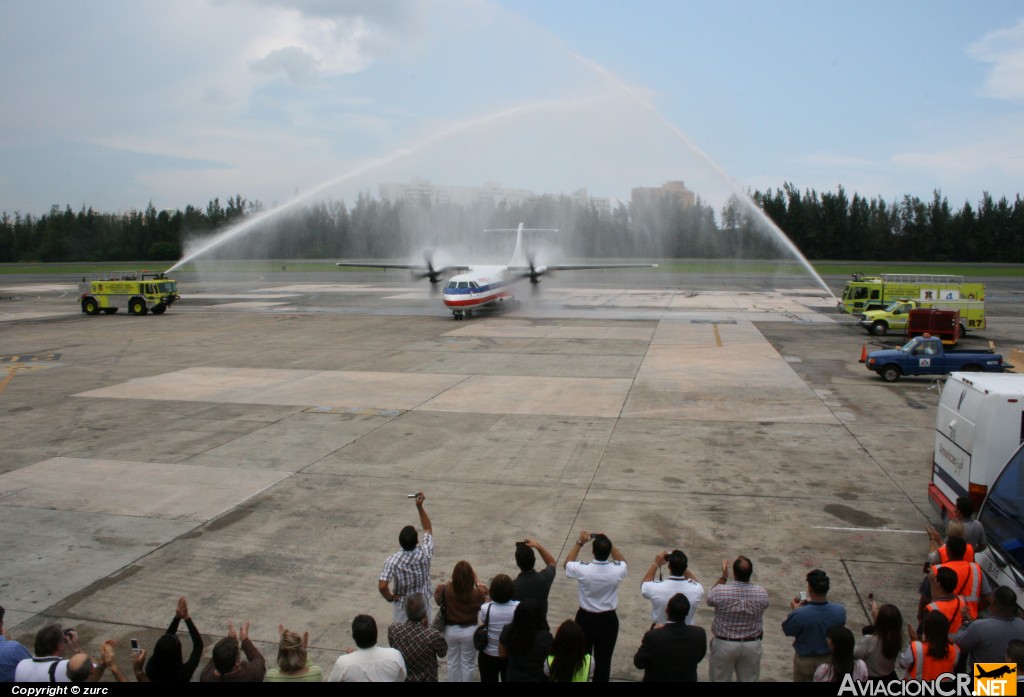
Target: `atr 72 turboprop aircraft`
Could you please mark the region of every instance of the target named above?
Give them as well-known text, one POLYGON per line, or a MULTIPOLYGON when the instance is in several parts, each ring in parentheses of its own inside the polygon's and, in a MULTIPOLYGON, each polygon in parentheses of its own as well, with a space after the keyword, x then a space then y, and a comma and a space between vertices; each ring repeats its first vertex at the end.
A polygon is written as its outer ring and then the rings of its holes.
POLYGON ((506 266, 483 265, 445 265, 437 269, 428 255, 425 264, 391 264, 360 262, 336 262, 337 266, 348 267, 414 270, 417 278, 427 278, 432 285, 441 282, 447 273, 456 272, 444 287, 442 296, 444 304, 452 311, 454 320, 461 320, 472 315, 473 310, 488 306, 510 304, 515 305, 514 287, 516 283, 528 279, 532 285, 538 284, 542 275, 550 271, 627 268, 653 268, 657 264, 536 265, 525 253, 523 243, 523 232, 558 232, 553 229, 526 229, 522 223, 515 229, 488 229, 487 232, 517 232, 515 248, 510 262, 506 266))

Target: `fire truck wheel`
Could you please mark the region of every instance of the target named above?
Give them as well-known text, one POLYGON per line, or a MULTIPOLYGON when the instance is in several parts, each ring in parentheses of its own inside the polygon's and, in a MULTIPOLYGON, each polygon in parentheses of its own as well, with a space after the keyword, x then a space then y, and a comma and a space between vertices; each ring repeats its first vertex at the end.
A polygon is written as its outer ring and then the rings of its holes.
POLYGON ((147 309, 144 301, 139 298, 133 298, 129 303, 129 312, 134 315, 140 316, 147 314, 147 309))
POLYGON ((98 315, 100 311, 98 303, 94 298, 87 298, 82 301, 82 311, 89 315, 98 315))
POLYGON ((151 310, 154 315, 162 315, 166 311, 167 307, 164 305, 156 305, 151 310))

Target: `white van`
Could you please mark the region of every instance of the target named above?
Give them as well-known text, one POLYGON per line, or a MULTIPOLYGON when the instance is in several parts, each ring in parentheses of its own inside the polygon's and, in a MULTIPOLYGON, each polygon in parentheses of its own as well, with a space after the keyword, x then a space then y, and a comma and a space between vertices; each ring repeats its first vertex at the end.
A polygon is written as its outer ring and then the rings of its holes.
POLYGON ((1009 460, 990 488, 988 496, 977 518, 984 527, 987 539, 987 547, 974 558, 988 577, 993 588, 1004 585, 1016 590, 1018 607, 1024 607, 1024 516, 1024 446, 1023 444, 1009 460))
POLYGON ((929 497, 944 519, 951 516, 958 497, 967 496, 973 501, 976 512, 980 509, 993 483, 1009 458, 1024 440, 1024 374, 990 374, 953 372, 943 387, 937 415, 932 477, 928 490, 929 497))

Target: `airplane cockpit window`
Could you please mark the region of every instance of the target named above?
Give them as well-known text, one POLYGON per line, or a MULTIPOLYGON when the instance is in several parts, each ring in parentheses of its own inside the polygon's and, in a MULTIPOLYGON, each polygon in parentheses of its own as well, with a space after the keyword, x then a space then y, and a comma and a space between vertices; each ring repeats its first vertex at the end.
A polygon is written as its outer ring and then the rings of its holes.
POLYGON ((468 288, 470 283, 462 281, 464 282, 459 282, 458 287, 461 288, 468 288))
POLYGON ((478 289, 478 284, 475 282, 471 282, 473 281, 469 282, 470 288, 474 289, 478 289))
POLYGON ((451 281, 447 284, 447 288, 453 288, 453 289, 458 287, 458 282, 452 281, 451 281))

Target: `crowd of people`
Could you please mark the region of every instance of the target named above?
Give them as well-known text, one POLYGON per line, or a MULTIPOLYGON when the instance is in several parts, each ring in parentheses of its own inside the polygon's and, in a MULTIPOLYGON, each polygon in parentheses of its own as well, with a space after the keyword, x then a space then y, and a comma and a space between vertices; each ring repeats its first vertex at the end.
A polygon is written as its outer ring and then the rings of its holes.
MULTIPOLYGON (((548 620, 548 597, 557 572, 557 560, 538 540, 529 538, 515 544, 516 578, 501 573, 484 584, 468 560, 458 561, 447 581, 432 586, 433 532, 422 492, 414 497, 421 527, 407 526, 399 533, 400 550, 388 557, 378 581, 379 594, 393 606, 386 647, 380 644, 376 618, 362 613, 353 619, 350 632, 356 647, 339 656, 325 679, 331 682, 376 681, 437 682, 439 658, 446 658, 448 682, 543 682, 608 682, 619 633, 618 592, 627 572, 626 558, 606 535, 582 530, 562 564, 565 577, 577 583, 578 611, 553 629, 548 620), (591 560, 578 559, 588 546, 591 560)), ((972 518, 970 500, 962 499, 944 537, 932 528, 915 622, 906 622, 898 606, 869 599, 872 624, 862 628, 859 641, 849 626, 845 607, 828 599, 831 579, 819 568, 807 573, 807 590, 794 600, 780 631, 793 639, 793 681, 935 680, 941 675, 972 671, 974 663, 1007 663, 1024 665, 1024 620, 1017 616, 1016 591, 1004 586, 991 591, 972 555, 985 547, 984 530, 972 518)), ((689 568, 687 555, 679 549, 656 554, 641 582, 641 593, 651 604, 651 627, 640 640, 632 659, 646 681, 698 681, 698 665, 707 658, 707 678, 712 682, 759 681, 768 592, 752 581, 754 563, 746 556, 722 563, 720 577, 706 589, 689 568), (708 632, 693 622, 701 602, 715 612, 708 632)), ((118 667, 115 640, 102 642, 98 662, 81 650, 76 632, 51 623, 38 631, 32 652, 6 636, 0 607, 0 680, 24 682, 84 682, 100 680, 108 670, 117 681, 129 680, 118 667)), ((278 626, 279 643, 276 666, 272 668, 250 638, 247 621, 216 642, 198 680, 205 682, 320 682, 325 672, 308 657, 309 635, 278 626)), ((189 682, 197 674, 205 643, 191 618, 186 598, 180 598, 169 626, 151 649, 132 646, 131 669, 138 682, 189 682), (184 621, 191 645, 187 659, 178 631, 184 621)))

